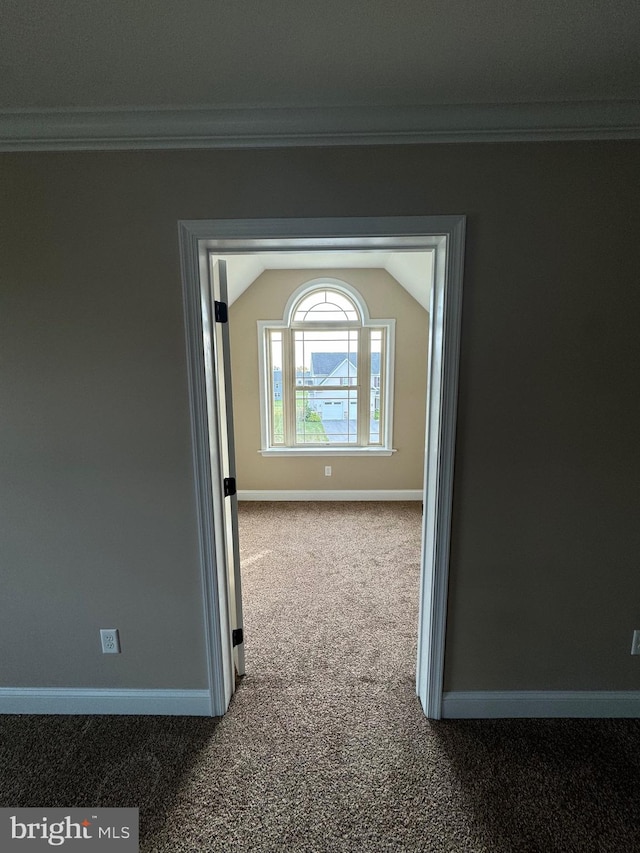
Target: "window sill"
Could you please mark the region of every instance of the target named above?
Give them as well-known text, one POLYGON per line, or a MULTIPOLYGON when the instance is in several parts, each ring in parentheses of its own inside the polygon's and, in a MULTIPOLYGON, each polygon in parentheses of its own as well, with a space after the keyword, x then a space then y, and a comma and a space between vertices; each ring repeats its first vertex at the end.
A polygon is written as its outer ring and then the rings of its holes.
POLYGON ((298 457, 303 456, 314 457, 343 456, 388 457, 398 451, 391 449, 377 447, 367 448, 335 447, 326 448, 316 447, 308 448, 304 448, 272 448, 259 450, 258 453, 265 457, 298 457))

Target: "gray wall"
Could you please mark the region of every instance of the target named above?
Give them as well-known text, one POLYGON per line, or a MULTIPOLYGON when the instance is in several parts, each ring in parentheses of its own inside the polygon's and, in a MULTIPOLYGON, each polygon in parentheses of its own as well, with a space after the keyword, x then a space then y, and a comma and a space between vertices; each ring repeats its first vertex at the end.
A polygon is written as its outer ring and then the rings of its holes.
POLYGON ((4 593, 0 601, 0 685, 203 687, 205 678, 176 222, 179 218, 468 214, 468 228, 446 672, 446 689, 634 689, 640 687, 640 659, 629 656, 631 630, 640 625, 637 561, 640 553, 638 415, 640 220, 640 145, 625 142, 427 146, 228 152, 13 154, 1 155, 0 366, 0 561, 4 593), (98 627, 120 627, 124 654, 112 657, 99 655, 98 627))

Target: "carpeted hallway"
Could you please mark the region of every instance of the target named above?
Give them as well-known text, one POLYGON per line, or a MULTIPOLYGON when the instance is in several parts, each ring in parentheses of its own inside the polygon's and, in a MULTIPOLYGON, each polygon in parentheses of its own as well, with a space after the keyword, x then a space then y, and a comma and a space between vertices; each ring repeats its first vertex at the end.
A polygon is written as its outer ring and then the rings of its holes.
POLYGON ((419 503, 241 504, 240 522, 248 670, 224 719, 145 717, 0 717, 0 806, 140 806, 142 849, 148 853, 274 851, 421 851, 457 853, 628 853, 640 849, 640 724, 639 720, 428 722, 415 696, 414 683, 421 515, 419 503))

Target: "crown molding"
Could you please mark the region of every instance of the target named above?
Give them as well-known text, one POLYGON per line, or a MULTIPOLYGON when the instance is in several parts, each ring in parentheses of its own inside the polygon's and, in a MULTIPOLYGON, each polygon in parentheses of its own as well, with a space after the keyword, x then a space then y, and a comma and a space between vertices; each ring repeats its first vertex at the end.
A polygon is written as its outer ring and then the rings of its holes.
POLYGON ((207 148, 263 148, 301 146, 575 140, 640 139, 640 100, 542 103, 451 105, 442 106, 257 108, 243 107, 179 109, 162 108, 23 110, 0 111, 0 151, 54 151, 207 148))

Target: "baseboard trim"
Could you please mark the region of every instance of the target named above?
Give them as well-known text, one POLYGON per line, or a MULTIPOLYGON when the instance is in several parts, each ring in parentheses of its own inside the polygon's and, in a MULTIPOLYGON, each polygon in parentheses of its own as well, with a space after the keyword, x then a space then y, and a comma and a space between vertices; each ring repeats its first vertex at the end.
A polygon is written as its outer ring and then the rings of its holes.
POLYGON ((211 698, 208 690, 108 689, 22 688, 0 688, 0 714, 71 714, 166 715, 211 716, 211 698))
POLYGON ((640 718, 640 691, 474 691, 470 692, 444 692, 442 707, 442 719, 538 718, 640 718))
POLYGON ((238 501, 423 501, 423 491, 419 490, 238 490, 238 501))
MULTIPOLYGON (((87 714, 211 716, 210 693, 206 690, 69 689, 62 688, 0 688, 0 714, 87 714)), ((446 692, 443 697, 442 719, 556 718, 640 718, 640 691, 472 691, 468 692, 446 692)))

